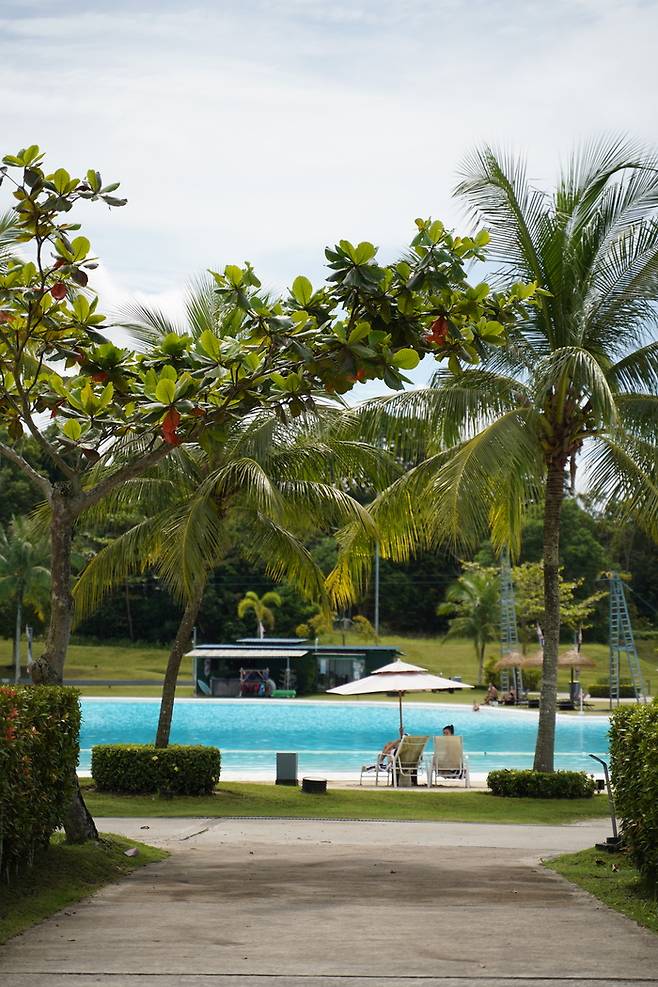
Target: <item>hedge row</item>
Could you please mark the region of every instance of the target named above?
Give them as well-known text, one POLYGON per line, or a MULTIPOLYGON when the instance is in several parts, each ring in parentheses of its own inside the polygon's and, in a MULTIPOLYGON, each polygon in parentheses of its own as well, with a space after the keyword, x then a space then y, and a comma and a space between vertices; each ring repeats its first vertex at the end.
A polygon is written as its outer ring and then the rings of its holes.
POLYGON ((487 778, 488 787, 494 795, 506 797, 524 797, 562 799, 589 798, 593 796, 596 787, 594 780, 584 772, 566 771, 558 771, 549 773, 530 770, 503 769, 490 772, 487 778))
POLYGON ((92 747, 91 774, 98 790, 120 793, 143 794, 157 793, 165 796, 210 794, 220 777, 221 761, 220 751, 216 747, 171 745, 166 748, 156 748, 152 745, 120 744, 109 744, 92 747))
POLYGON ((617 813, 620 817, 623 836, 638 869, 649 884, 658 890, 658 704, 619 707, 611 716, 610 750, 612 781, 617 813))
POLYGON ((78 757, 80 710, 77 692, 69 687, 0 687, 0 877, 6 880, 22 866, 31 864, 36 851, 48 846, 51 835, 61 825, 72 789, 78 757))
MULTIPOLYGON (((592 698, 609 698, 610 692, 609 678, 599 678, 596 683, 586 688, 592 698)), ((619 698, 635 698, 635 691, 632 683, 626 679, 619 682, 619 698)))

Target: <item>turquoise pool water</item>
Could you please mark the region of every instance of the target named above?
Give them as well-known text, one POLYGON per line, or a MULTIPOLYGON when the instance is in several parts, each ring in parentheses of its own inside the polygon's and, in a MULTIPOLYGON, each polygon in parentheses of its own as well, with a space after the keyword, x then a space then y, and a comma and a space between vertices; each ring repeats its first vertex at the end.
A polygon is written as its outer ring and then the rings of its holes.
MULTIPOLYGON (((361 765, 397 734, 397 704, 368 702, 316 702, 271 700, 177 700, 171 738, 173 743, 217 745, 222 751, 222 772, 232 777, 273 776, 276 751, 298 751, 301 772, 357 773, 361 765)), ((531 768, 537 727, 537 713, 486 707, 475 713, 468 707, 409 702, 405 707, 405 728, 409 733, 435 735, 449 722, 463 737, 472 772, 483 772, 502 767, 531 768)), ((82 699, 81 770, 89 770, 92 745, 103 743, 153 742, 159 707, 157 700, 120 700, 82 699)), ((606 755, 608 746, 608 717, 557 716, 556 767, 591 772, 596 766, 586 754, 606 755)))

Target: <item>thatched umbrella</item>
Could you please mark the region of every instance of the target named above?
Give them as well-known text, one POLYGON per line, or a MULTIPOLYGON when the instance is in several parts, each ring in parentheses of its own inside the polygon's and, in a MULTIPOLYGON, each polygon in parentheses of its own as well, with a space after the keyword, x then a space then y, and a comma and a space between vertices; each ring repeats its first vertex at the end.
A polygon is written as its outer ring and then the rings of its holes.
MULTIPOLYGON (((574 648, 558 656, 558 668, 569 668, 571 671, 571 679, 572 683, 574 679, 574 669, 591 668, 596 668, 596 661, 579 652, 574 648)), ((524 659, 521 668, 535 668, 542 667, 543 663, 543 652, 540 650, 534 654, 524 659)))
POLYGON ((514 651, 503 656, 494 666, 494 670, 500 670, 518 667, 522 667, 524 656, 519 652, 514 651))
POLYGON ((558 657, 558 665, 561 667, 568 667, 572 669, 595 668, 597 664, 595 660, 579 652, 574 647, 558 657))
POLYGON ((539 650, 532 655, 526 656, 523 660, 521 666, 523 668, 535 668, 543 666, 543 650, 539 650))

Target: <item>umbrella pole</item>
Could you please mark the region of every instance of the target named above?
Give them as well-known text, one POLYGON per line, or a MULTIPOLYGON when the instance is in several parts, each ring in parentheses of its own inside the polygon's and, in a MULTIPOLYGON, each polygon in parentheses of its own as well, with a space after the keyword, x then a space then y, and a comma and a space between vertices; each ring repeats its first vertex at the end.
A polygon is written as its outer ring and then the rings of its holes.
POLYGON ((399 727, 400 737, 402 738, 404 731, 403 725, 402 702, 402 692, 399 692, 399 727))

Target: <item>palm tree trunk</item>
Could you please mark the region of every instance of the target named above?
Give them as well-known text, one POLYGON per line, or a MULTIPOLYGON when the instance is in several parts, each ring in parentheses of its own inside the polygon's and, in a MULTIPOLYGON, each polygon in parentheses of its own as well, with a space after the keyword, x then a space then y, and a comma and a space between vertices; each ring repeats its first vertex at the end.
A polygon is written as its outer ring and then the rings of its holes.
POLYGON ((192 630, 197 618, 207 580, 206 574, 197 583, 193 594, 188 601, 179 625, 175 639, 170 652, 164 681, 159 718, 155 742, 155 746, 161 748, 168 746, 169 741, 174 704, 176 685, 182 658, 191 638, 192 630))
POLYGON ((16 621, 15 628, 14 651, 15 682, 19 683, 21 672, 21 644, 22 622, 22 593, 19 589, 17 600, 16 621))
POLYGON ((477 685, 482 687, 484 678, 484 665, 485 645, 484 641, 477 643, 476 648, 478 655, 478 664, 477 685))
POLYGON ((550 463, 546 482, 543 539, 544 573, 544 648, 538 731, 533 768, 538 771, 552 772, 554 768, 554 754, 557 699, 557 668, 560 628, 559 558, 561 509, 564 493, 564 460, 557 459, 550 463))

